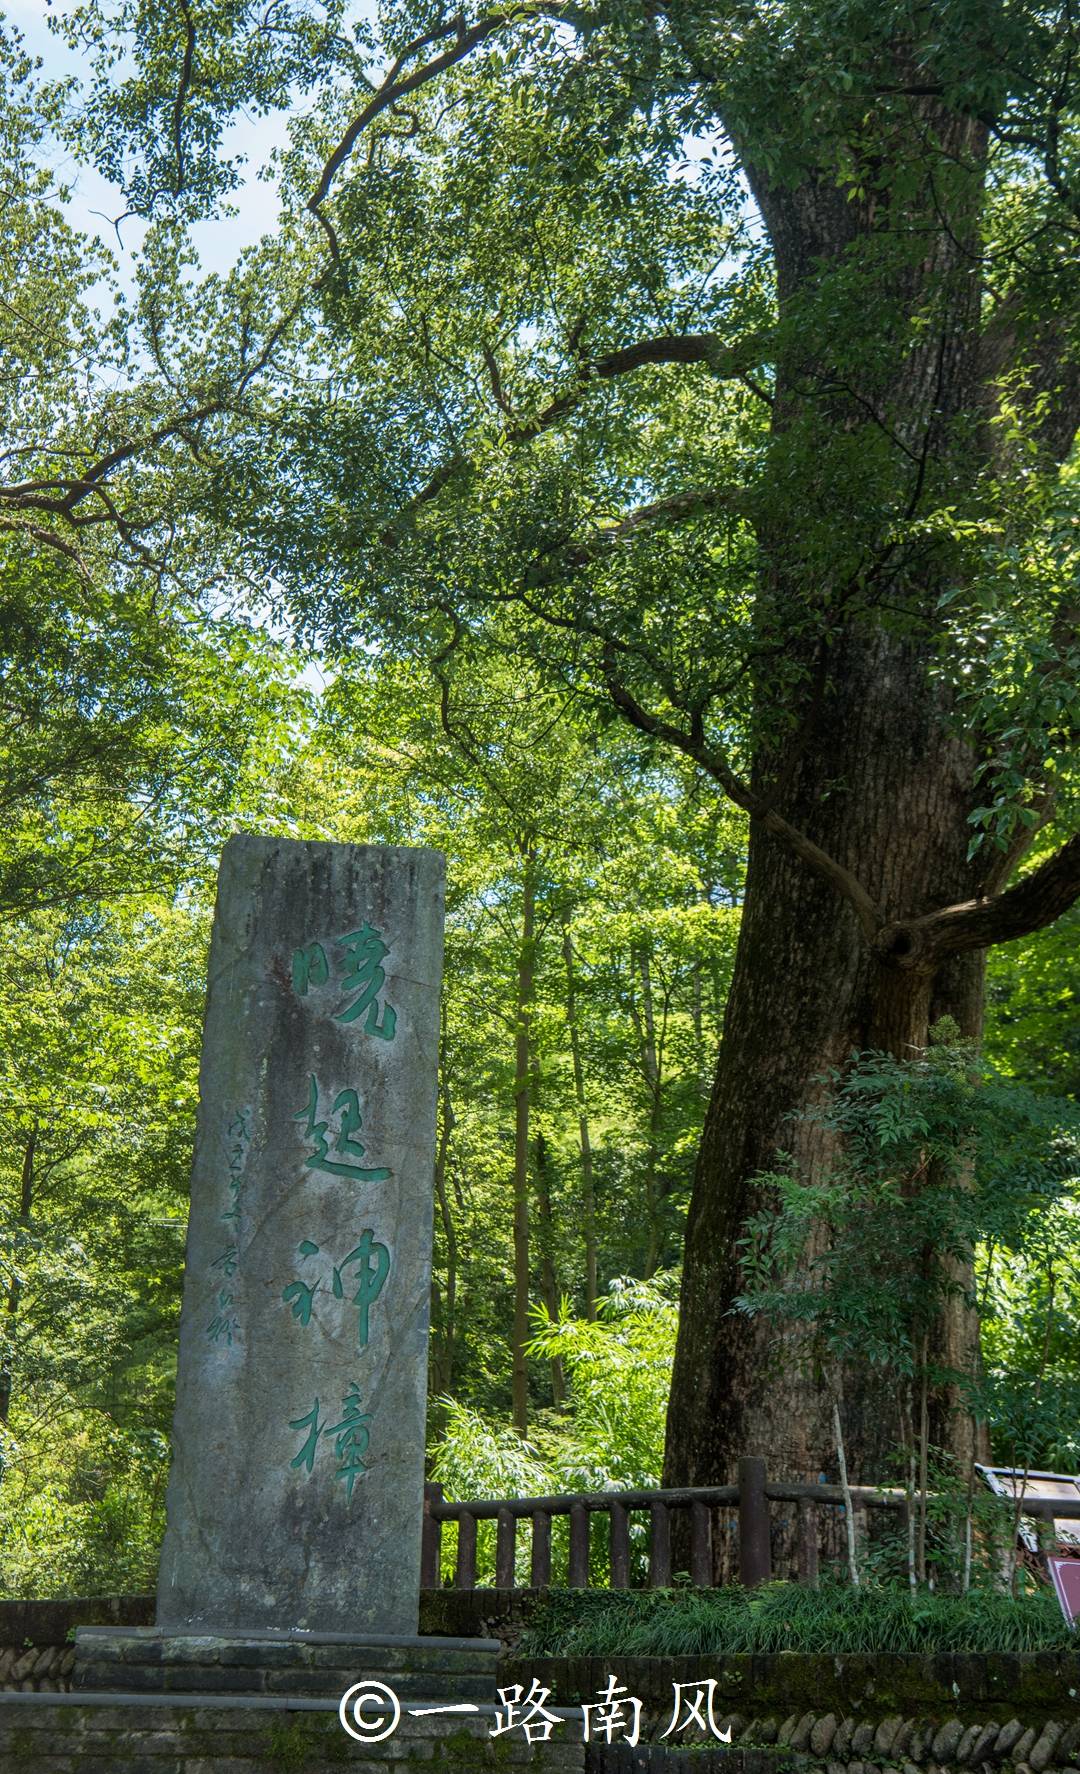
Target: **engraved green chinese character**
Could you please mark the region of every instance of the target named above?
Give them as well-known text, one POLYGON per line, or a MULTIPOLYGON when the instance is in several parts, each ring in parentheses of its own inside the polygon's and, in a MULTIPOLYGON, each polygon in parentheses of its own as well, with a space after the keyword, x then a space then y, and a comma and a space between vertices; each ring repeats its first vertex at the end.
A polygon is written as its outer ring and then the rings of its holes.
MULTIPOLYGON (((351 1266, 356 1272, 357 1289, 350 1299, 358 1313, 358 1345, 361 1350, 368 1345, 370 1308, 382 1291, 390 1269, 390 1254, 386 1245, 374 1241, 373 1228, 365 1228, 358 1243, 332 1272, 331 1292, 339 1301, 345 1298, 345 1273, 351 1266)), ((284 1287, 281 1298, 291 1306, 292 1316, 305 1328, 310 1322, 315 1294, 321 1285, 320 1278, 310 1284, 296 1278, 284 1287)), ((320 1254, 319 1246, 305 1239, 297 1248, 302 1258, 320 1254)))
POLYGON ((308 1104, 294 1114, 293 1118, 305 1122, 307 1134, 315 1141, 314 1150, 305 1161, 306 1168, 365 1181, 379 1181, 387 1179, 391 1173, 388 1168, 363 1166, 359 1161, 365 1153, 365 1145, 356 1137, 363 1126, 356 1090, 347 1089, 339 1092, 333 1103, 331 1118, 340 1114, 340 1121, 332 1149, 339 1156, 333 1160, 329 1155, 330 1148, 326 1137, 330 1120, 317 1121, 319 1089, 315 1075, 311 1075, 308 1104))
POLYGON ((335 1438, 335 1452, 339 1463, 336 1474, 346 1486, 347 1497, 350 1501, 357 1476, 368 1469, 362 1457, 367 1450, 370 1438, 368 1427, 372 1413, 360 1411, 361 1397, 357 1383, 353 1380, 342 1406, 342 1421, 337 1425, 323 1427, 322 1434, 335 1438))
POLYGON ((308 1325, 311 1318, 314 1295, 322 1283, 318 1279, 311 1286, 297 1280, 287 1285, 282 1294, 282 1299, 287 1303, 292 1302, 292 1315, 304 1326, 308 1325))
POLYGON ((306 1416, 289 1422, 289 1427, 296 1430, 307 1429, 309 1432, 299 1452, 290 1463, 291 1468, 296 1469, 303 1465, 310 1474, 313 1468, 314 1458, 319 1438, 322 1430, 318 1422, 320 1402, 316 1395, 312 1409, 306 1416))
POLYGON ((365 1032, 389 1042, 394 1038, 396 1026, 396 1011, 388 1004, 383 1004, 381 1024, 379 1020, 380 1008, 378 998, 385 982, 385 973, 380 963, 389 952, 389 947, 383 940, 379 931, 366 922, 361 928, 337 939, 337 946, 345 951, 350 964, 348 972, 342 982, 343 989, 348 992, 356 990, 358 994, 346 1008, 336 1014, 336 1019, 348 1023, 357 1021, 366 1011, 365 1032))
POLYGON ((303 1468, 311 1475, 320 1438, 333 1438, 338 1465, 335 1475, 345 1484, 347 1497, 350 1501, 357 1476, 368 1469, 363 1457, 369 1446, 370 1434, 367 1426, 373 1413, 362 1411, 359 1387, 354 1380, 342 1404, 342 1420, 336 1425, 319 1424, 320 1400, 316 1395, 311 1411, 288 1424, 291 1429, 307 1432, 301 1447, 290 1463, 291 1470, 303 1468))
MULTIPOLYGON (((310 1321, 314 1295, 322 1283, 317 1279, 309 1285, 297 1280, 287 1285, 283 1291, 282 1298, 286 1303, 291 1303, 292 1315, 305 1327, 310 1321)), ((303 1240, 298 1247, 300 1255, 305 1258, 309 1256, 319 1254, 319 1247, 310 1240, 303 1240)))
POLYGON ((358 1342, 361 1349, 368 1345, 370 1308, 381 1292, 390 1269, 390 1254, 385 1244, 373 1242, 373 1229, 367 1228, 362 1232, 359 1243, 333 1272, 332 1292, 338 1300, 344 1297, 342 1272, 352 1265, 357 1271, 359 1285, 351 1300, 358 1310, 358 1342))
POLYGON ((329 967, 325 951, 320 943, 312 942, 294 952, 292 960, 292 981, 294 990, 301 996, 306 996, 310 986, 319 986, 325 984, 329 977, 329 967))
POLYGON ((216 1344, 224 1339, 228 1345, 232 1345, 234 1335, 239 1329, 238 1318, 227 1310, 234 1304, 234 1295, 223 1289, 218 1295, 218 1310, 208 1326, 206 1335, 216 1344))

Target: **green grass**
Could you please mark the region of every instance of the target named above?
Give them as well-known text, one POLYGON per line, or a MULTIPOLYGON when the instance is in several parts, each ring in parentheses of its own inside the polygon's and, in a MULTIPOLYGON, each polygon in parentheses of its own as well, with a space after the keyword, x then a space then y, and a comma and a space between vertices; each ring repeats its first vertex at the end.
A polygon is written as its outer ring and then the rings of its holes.
POLYGON ((523 1656, 664 1656, 779 1652, 828 1653, 1009 1653, 1046 1650, 1080 1650, 1080 1634, 1067 1626, 1049 1590, 1017 1599, 980 1589, 965 1596, 918 1594, 882 1587, 857 1590, 831 1583, 815 1590, 778 1582, 753 1591, 735 1588, 706 1591, 554 1592, 538 1606, 518 1647, 523 1656))

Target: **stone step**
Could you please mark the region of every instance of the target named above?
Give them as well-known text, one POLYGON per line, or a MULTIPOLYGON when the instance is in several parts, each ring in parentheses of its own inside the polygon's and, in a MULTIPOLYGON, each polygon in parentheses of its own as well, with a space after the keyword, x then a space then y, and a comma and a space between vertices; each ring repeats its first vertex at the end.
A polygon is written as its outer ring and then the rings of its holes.
POLYGON ((285 1694, 335 1698, 358 1681, 372 1677, 393 1689, 399 1698, 493 1702, 495 1698, 495 1672, 381 1669, 374 1672, 369 1664, 355 1663, 314 1667, 301 1665, 271 1669, 254 1665, 234 1666, 222 1663, 207 1665, 195 1663, 140 1665, 127 1663, 120 1670, 114 1662, 77 1664, 72 1685, 75 1693, 108 1692, 232 1694, 285 1694))
POLYGON ((252 1634, 233 1637, 174 1635, 151 1629, 120 1631, 98 1628, 78 1633, 72 1687, 77 1693, 171 1693, 299 1695, 327 1698, 338 1696, 360 1679, 382 1680, 403 1699, 425 1698, 490 1702, 494 1700, 499 1649, 498 1640, 443 1640, 432 1638, 383 1638, 371 1642, 350 1640, 343 1635, 252 1634))
POLYGON ((357 1664, 371 1670, 459 1671, 466 1674, 494 1671, 501 1652, 497 1639, 468 1641, 429 1639, 400 1642, 318 1638, 206 1637, 166 1635, 145 1636, 97 1629, 78 1633, 76 1641, 76 1668, 83 1662, 149 1666, 213 1665, 219 1663, 275 1669, 301 1665, 312 1668, 340 1667, 357 1664))

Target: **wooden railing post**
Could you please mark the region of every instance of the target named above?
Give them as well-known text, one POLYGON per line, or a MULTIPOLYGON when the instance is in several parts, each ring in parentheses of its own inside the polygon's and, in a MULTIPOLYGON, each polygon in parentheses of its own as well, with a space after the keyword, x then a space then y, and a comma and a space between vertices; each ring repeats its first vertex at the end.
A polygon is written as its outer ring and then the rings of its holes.
POLYGON ((770 1527, 766 1489, 767 1477, 765 1460, 757 1456, 742 1456, 738 1463, 739 1509, 739 1565, 740 1581, 744 1587, 755 1587, 771 1579, 770 1527))
POLYGON ((589 1513, 584 1503, 575 1502, 571 1506, 569 1514, 569 1553, 568 1586, 572 1588, 588 1587, 590 1538, 589 1513))
POLYGON ((477 1542, 477 1518, 469 1512, 463 1512, 458 1519, 458 1539, 455 1578, 455 1588, 463 1590, 473 1590, 476 1585, 477 1542))
POLYGON ((650 1507, 651 1528, 649 1564, 649 1586, 653 1588, 667 1588, 671 1583, 671 1569, 670 1511, 665 1503, 656 1500, 650 1507))
POLYGON ((629 1517, 627 1509, 619 1501, 613 1501, 609 1509, 610 1525, 610 1558, 611 1584, 613 1589, 625 1589, 629 1587, 630 1560, 629 1517))
POLYGON ((515 1582, 516 1519, 509 1508, 500 1508, 497 1515, 496 1560, 495 1585, 501 1589, 513 1589, 515 1582))
POLYGON ((443 1502, 443 1487, 438 1482, 427 1482, 424 1487, 423 1520, 421 1554, 421 1588, 439 1588, 441 1579, 441 1546, 442 1522, 431 1514, 431 1504, 443 1502))
POLYGON ((530 1581, 533 1588, 548 1588, 551 1582, 551 1516, 547 1511, 539 1510, 532 1515, 532 1535, 530 1581))

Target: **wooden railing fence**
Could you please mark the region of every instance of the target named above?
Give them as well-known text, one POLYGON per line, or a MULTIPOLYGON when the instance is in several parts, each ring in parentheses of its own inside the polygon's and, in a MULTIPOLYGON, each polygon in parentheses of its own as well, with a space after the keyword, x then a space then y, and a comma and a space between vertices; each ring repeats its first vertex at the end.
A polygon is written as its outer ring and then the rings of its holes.
MULTIPOLYGON (((739 1583, 750 1588, 771 1580, 772 1570, 770 1503, 795 1505, 798 1579, 809 1584, 817 1580, 822 1509, 844 1509, 847 1500, 840 1485, 770 1482, 764 1458, 749 1455, 738 1460, 738 1484, 707 1487, 592 1492, 521 1499, 448 1501, 438 1483, 425 1485, 422 1551, 422 1584, 430 1589, 440 1586, 443 1524, 457 1523, 457 1542, 453 1589, 470 1590, 476 1587, 478 1522, 488 1520, 496 1522, 495 1587, 514 1589, 519 1523, 531 1523, 529 1587, 546 1588, 552 1584, 552 1519, 557 1516, 569 1517, 567 1586, 576 1589, 590 1586, 591 1517, 602 1514, 608 1517, 610 1587, 625 1590, 631 1583, 631 1515, 645 1513, 649 1522, 647 1582, 651 1588, 669 1587, 672 1577, 672 1519, 679 1510, 689 1515, 689 1574, 692 1584, 710 1588, 714 1583, 713 1535, 718 1509, 730 1510, 737 1519, 737 1566, 739 1583)), ((856 1516, 870 1509, 896 1511, 906 1520, 909 1503, 906 1492, 853 1485, 849 1493, 856 1516)), ((1080 1519, 1080 1504, 1025 1496, 1022 1509, 1026 1515, 1080 1519)))

